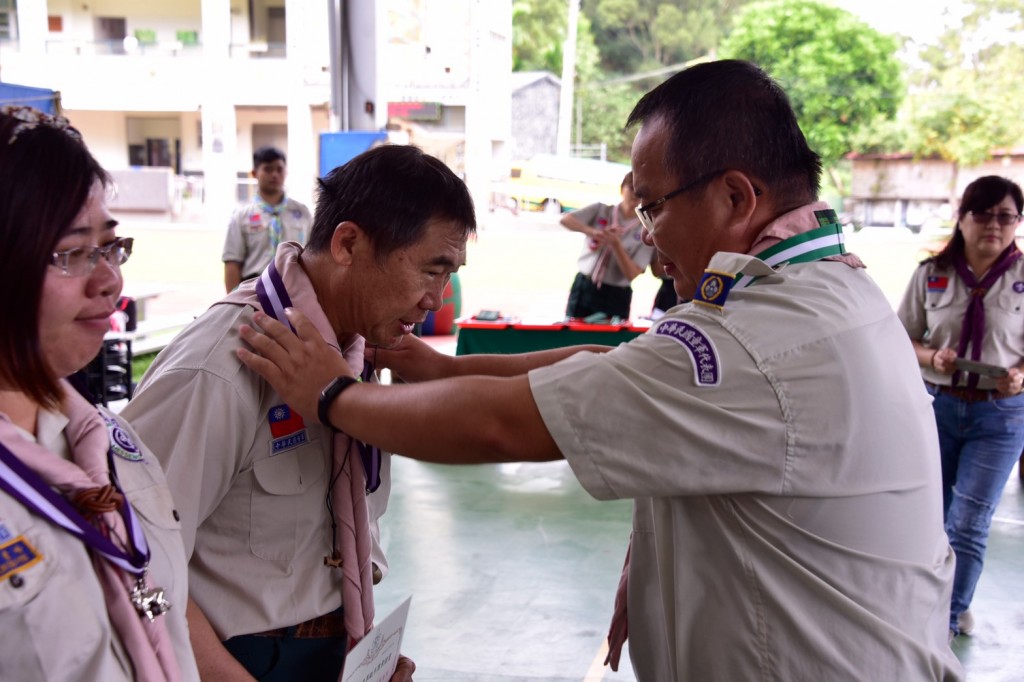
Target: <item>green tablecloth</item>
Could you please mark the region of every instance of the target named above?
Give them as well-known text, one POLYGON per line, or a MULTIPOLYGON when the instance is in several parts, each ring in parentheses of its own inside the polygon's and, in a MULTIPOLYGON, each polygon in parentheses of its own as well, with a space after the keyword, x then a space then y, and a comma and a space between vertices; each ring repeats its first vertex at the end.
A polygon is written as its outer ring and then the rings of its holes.
POLYGON ((463 328, 458 330, 456 355, 483 354, 506 354, 527 352, 575 345, 592 344, 615 346, 630 340, 643 333, 643 330, 623 329, 616 331, 596 331, 561 329, 521 329, 512 327, 498 328, 463 328))

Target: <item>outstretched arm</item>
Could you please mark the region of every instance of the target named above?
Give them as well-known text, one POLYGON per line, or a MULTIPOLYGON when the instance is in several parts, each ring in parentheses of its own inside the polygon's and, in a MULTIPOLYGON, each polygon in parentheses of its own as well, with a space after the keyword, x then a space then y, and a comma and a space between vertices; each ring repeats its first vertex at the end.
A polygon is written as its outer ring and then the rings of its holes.
MULTIPOLYGON (((444 463, 475 463, 513 461, 548 461, 562 456, 542 420, 525 375, 510 377, 467 376, 402 386, 353 385, 342 392, 330 405, 327 417, 332 426, 360 440, 416 459, 444 463)), ((323 388, 337 376, 351 376, 351 372, 337 353, 326 344, 305 316, 293 309, 287 314, 297 333, 265 315, 253 316, 263 333, 243 324, 240 335, 256 352, 240 349, 237 354, 243 363, 263 376, 289 404, 302 415, 317 415, 318 399, 323 388)))
POLYGON ((366 348, 366 357, 378 368, 387 368, 407 382, 418 382, 458 376, 479 375, 509 377, 527 373, 533 369, 553 364, 581 351, 602 353, 612 349, 608 346, 598 345, 579 345, 519 354, 485 354, 454 357, 434 350, 429 344, 414 336, 406 336, 395 349, 366 348))

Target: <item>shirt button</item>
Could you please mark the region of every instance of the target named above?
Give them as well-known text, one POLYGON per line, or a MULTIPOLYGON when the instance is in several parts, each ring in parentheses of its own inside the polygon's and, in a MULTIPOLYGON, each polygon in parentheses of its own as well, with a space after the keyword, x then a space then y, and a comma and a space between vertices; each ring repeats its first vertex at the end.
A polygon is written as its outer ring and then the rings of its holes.
POLYGON ((173 517, 175 521, 180 521, 180 517, 179 512, 175 509, 173 509, 172 512, 173 517))
POLYGON ((15 588, 19 588, 24 585, 24 581, 21 575, 15 573, 9 580, 11 586, 15 588))

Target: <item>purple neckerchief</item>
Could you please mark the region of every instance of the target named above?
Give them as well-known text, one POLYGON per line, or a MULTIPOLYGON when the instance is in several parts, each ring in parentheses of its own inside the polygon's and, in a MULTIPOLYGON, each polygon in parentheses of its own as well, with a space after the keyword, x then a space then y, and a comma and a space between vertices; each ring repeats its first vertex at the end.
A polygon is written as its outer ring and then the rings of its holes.
MULTIPOLYGON (((27 508, 75 536, 106 559, 131 574, 139 576, 144 574, 150 558, 150 553, 146 539, 132 509, 126 498, 120 513, 125 524, 130 552, 118 548, 107 536, 103 534, 63 497, 54 491, 41 476, 27 466, 4 445, 0 442, 0 487, 27 508)), ((119 493, 123 493, 116 478, 112 452, 108 449, 108 460, 113 484, 119 493)))
MULTIPOLYGON (((264 312, 277 320, 289 325, 293 332, 294 330, 284 313, 284 309, 293 306, 279 271, 274 261, 271 262, 257 280, 255 287, 257 297, 264 312)), ((367 492, 373 492, 380 486, 381 454, 380 448, 355 440, 363 462, 367 492)), ((365 361, 360 379, 365 382, 374 381, 374 366, 365 361)))
MULTIPOLYGON (((363 462, 363 467, 366 478, 366 493, 371 493, 377 490, 381 482, 380 476, 381 466, 381 450, 376 446, 356 440, 357 445, 363 462)), ((376 381, 374 365, 364 359, 364 368, 359 380, 369 383, 376 381)))
MULTIPOLYGON (((1022 256, 1014 241, 1010 243, 980 282, 968 266, 963 253, 956 253, 953 258, 953 265, 958 275, 970 291, 970 301, 964 315, 957 355, 964 358, 968 343, 971 347, 971 360, 980 361, 985 330, 985 317, 984 298, 991 286, 1022 256)), ((968 388, 976 388, 980 378, 978 374, 968 373, 968 388)), ((952 385, 958 385, 961 372, 957 370, 952 379, 952 385)))

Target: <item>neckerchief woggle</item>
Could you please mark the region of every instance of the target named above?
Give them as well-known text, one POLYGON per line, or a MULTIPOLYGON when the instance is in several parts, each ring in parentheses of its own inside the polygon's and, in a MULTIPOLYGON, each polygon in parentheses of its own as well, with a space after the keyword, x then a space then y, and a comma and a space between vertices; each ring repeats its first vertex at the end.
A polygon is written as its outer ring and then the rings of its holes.
MULTIPOLYGON (((129 551, 122 550, 103 534, 61 495, 56 492, 38 475, 13 454, 7 447, 0 443, 0 487, 27 508, 70 533, 113 564, 128 572, 141 578, 145 574, 150 558, 150 553, 146 539, 132 507, 126 497, 120 513, 125 525, 129 551)), ((115 473, 112 446, 108 451, 108 465, 112 483, 117 491, 123 494, 115 473)), ((108 437, 113 437, 108 428, 108 437)))
MULTIPOLYGON (((846 254, 844 233, 833 208, 813 212, 820 227, 783 240, 755 256, 759 260, 773 268, 785 264, 806 263, 846 254)), ((695 302, 721 308, 732 288, 743 288, 755 283, 761 277, 739 273, 730 273, 708 270, 703 275, 694 297, 695 302)))
MULTIPOLYGON (((261 274, 255 286, 256 295, 264 312, 279 321, 289 326, 294 334, 295 330, 288 320, 284 312, 292 303, 276 265, 273 260, 261 274)), ((378 447, 355 440, 363 462, 364 473, 366 478, 366 491, 371 494, 380 486, 381 452, 378 447)), ((373 365, 364 359, 363 369, 359 381, 370 382, 374 370, 373 365)))
POLYGON ((257 200, 260 210, 270 215, 271 220, 269 228, 270 234, 270 241, 272 249, 276 251, 277 246, 281 243, 283 231, 283 225, 281 221, 281 216, 286 208, 287 198, 283 196, 281 200, 277 205, 271 205, 260 197, 257 200))

